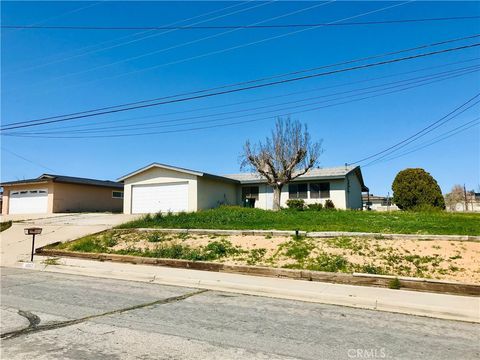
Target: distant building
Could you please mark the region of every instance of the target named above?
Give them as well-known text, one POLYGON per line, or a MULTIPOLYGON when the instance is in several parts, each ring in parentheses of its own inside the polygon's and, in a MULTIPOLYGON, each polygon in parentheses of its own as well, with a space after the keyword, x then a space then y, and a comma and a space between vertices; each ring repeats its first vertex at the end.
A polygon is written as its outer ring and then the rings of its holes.
POLYGON ((468 191, 466 193, 466 197, 454 204, 454 205, 446 208, 450 210, 450 211, 467 212, 480 212, 480 192, 468 191))
POLYGON ((395 211, 400 209, 392 202, 392 197, 388 196, 380 196, 367 193, 368 194, 362 194, 363 208, 364 210, 387 211, 395 211))

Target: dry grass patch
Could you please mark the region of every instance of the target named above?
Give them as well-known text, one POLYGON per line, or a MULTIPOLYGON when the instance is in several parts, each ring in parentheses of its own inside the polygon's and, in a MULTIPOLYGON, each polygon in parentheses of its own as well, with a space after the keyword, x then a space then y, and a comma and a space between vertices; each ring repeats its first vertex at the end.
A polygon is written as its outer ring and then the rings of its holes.
POLYGON ((152 231, 130 231, 112 230, 103 233, 85 237, 72 242, 59 245, 56 247, 72 251, 99 252, 200 261, 213 261, 241 265, 252 265, 348 273, 357 272, 398 276, 407 276, 476 283, 480 283, 480 243, 474 242, 427 240, 389 240, 378 237, 366 238, 345 237, 327 238, 317 238, 270 236, 236 235, 225 236, 215 235, 175 234, 152 231))

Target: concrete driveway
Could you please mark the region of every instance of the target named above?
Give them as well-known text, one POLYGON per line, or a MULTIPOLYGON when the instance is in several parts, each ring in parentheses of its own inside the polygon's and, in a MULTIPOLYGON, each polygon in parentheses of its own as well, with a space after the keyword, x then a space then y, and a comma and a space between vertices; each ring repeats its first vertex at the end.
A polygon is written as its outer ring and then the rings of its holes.
POLYGON ((12 266, 17 265, 19 261, 29 261, 31 248, 31 236, 24 235, 24 228, 29 227, 40 227, 43 229, 42 234, 36 237, 35 247, 41 247, 58 241, 63 242, 75 239, 79 237, 105 230, 138 217, 137 215, 114 214, 104 213, 81 213, 77 214, 28 215, 2 216, 2 221, 6 221, 11 220, 15 221, 12 227, 0 234, 1 239, 0 244, 0 266, 12 266))

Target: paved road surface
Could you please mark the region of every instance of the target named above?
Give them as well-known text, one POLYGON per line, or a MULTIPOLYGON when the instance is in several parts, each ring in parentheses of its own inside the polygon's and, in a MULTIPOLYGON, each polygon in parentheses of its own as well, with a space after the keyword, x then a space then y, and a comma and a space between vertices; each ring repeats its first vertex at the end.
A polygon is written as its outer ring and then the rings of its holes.
POLYGON ((10 266, 14 265, 19 261, 29 261, 31 249, 31 236, 24 236, 24 228, 29 227, 43 227, 42 234, 36 237, 36 247, 43 246, 58 241, 62 242, 75 239, 88 234, 101 231, 134 219, 136 216, 132 215, 101 213, 81 213, 79 214, 62 214, 38 215, 34 216, 30 215, 5 215, 1 217, 3 221, 8 220, 23 221, 21 222, 14 222, 11 228, 1 233, 0 254, 0 266, 10 266))
POLYGON ((1 268, 2 359, 271 359, 382 359, 478 359, 480 355, 479 325, 349 308, 210 291, 201 292, 197 289, 15 269, 1 268))

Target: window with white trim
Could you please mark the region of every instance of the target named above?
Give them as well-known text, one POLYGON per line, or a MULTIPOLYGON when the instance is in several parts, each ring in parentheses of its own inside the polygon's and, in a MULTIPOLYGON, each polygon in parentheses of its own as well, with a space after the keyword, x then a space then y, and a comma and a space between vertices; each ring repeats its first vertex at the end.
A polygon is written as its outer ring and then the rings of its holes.
POLYGON ((323 182, 319 183, 310 183, 310 198, 315 199, 319 199, 330 198, 330 183, 326 182, 323 182))
POLYGON ((123 199, 124 197, 124 192, 122 191, 112 191, 112 198, 114 198, 123 199))
POLYGON ((308 184, 306 183, 292 184, 292 183, 288 185, 289 191, 289 198, 292 199, 307 199, 308 191, 308 184))

